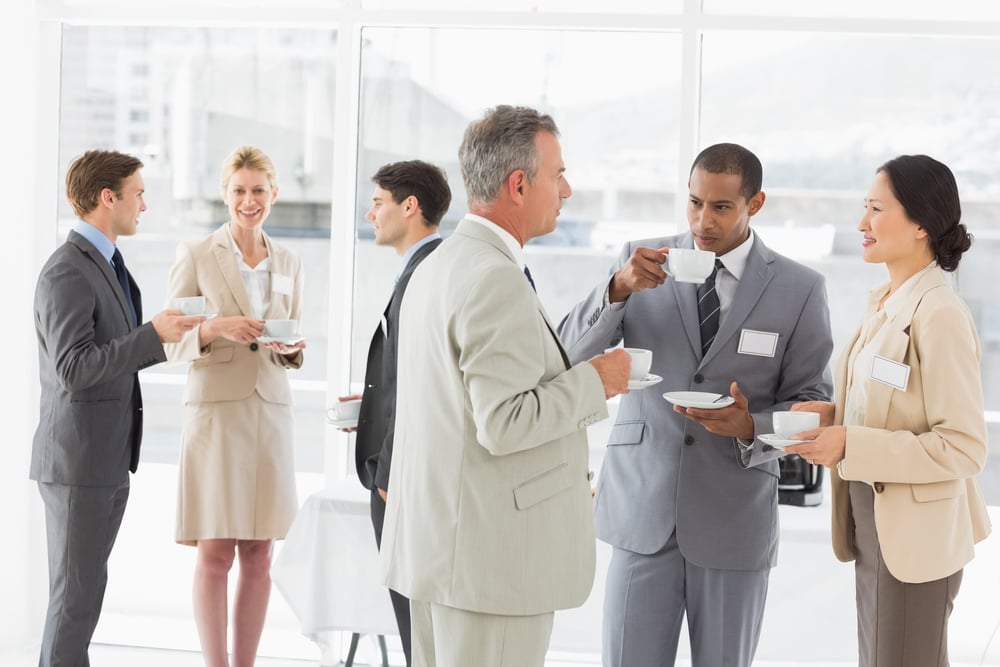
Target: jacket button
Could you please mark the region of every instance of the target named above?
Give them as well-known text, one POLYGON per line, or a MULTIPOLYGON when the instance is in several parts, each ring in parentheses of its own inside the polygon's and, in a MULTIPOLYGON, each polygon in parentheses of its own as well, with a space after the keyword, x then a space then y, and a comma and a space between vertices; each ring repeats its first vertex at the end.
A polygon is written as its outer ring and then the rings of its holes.
POLYGON ((588 471, 587 477, 588 481, 592 481, 594 477, 594 472, 592 471, 588 471))
POLYGON ((695 440, 693 436, 689 435, 686 435, 683 440, 684 444, 689 446, 695 444, 695 440))
POLYGON ((696 374, 693 378, 694 383, 699 384, 700 384, 704 381, 704 377, 703 375, 699 373, 700 374, 696 374))
POLYGON ((254 342, 249 345, 249 349, 252 351, 257 351, 259 346, 256 342, 254 342))
POLYGON ((876 493, 882 493, 884 490, 884 484, 880 482, 876 482, 873 484, 873 488, 876 493))

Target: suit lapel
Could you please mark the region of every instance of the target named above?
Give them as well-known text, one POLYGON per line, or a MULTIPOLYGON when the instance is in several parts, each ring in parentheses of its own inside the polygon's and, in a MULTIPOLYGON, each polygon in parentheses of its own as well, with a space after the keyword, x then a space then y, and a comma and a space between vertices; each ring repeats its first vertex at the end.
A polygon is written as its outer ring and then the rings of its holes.
POLYGON ((249 299, 231 243, 231 239, 224 224, 214 233, 212 251, 219 265, 220 271, 241 312, 245 316, 252 316, 252 310, 249 299))
MULTIPOLYGON (((512 264, 517 264, 515 259, 498 235, 485 226, 477 222, 462 220, 454 233, 468 236, 490 244, 510 260, 512 264)), ((532 290, 538 306, 538 310, 559 350, 567 369, 571 368, 571 364, 556 329, 550 321, 536 293, 532 290)), ((526 276, 524 282, 526 287, 531 288, 526 276)))
MULTIPOLYGON (((75 245, 96 267, 108 284, 108 288, 119 304, 123 316, 127 323, 130 330, 134 328, 130 308, 113 269, 110 264, 91 242, 82 235, 71 230, 66 240, 75 245)), ((127 274, 130 287, 132 289, 135 302, 137 322, 141 323, 141 313, 138 298, 138 291, 135 283, 130 274, 127 274)))

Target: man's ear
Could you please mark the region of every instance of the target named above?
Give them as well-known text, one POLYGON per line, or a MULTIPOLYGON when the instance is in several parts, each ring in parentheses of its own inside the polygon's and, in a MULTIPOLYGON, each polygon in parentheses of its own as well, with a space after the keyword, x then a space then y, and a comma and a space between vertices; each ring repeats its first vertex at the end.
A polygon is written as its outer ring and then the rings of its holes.
POLYGON ((755 215, 761 209, 764 204, 766 197, 764 191, 760 191, 752 197, 748 203, 748 215, 751 216, 755 215))
POLYGON ((519 203, 523 197, 525 184, 527 179, 524 170, 520 169, 515 169, 507 178, 506 184, 509 196, 515 201, 519 203))

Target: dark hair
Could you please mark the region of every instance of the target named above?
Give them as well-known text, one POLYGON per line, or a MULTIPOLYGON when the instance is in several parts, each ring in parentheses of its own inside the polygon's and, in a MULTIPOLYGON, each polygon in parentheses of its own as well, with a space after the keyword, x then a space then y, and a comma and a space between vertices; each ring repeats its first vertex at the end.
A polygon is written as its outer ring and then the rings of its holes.
POLYGON ((389 192, 394 202, 398 204, 411 195, 417 199, 422 216, 428 225, 435 226, 439 224, 451 203, 451 193, 444 170, 437 166, 420 160, 411 160, 386 164, 379 168, 371 179, 377 186, 389 192))
POLYGON ((144 166, 138 158, 115 151, 105 150, 90 150, 79 156, 72 161, 66 173, 66 190, 67 198, 77 216, 81 218, 95 210, 99 204, 102 190, 109 189, 120 197, 123 181, 144 166))
POLYGON ((691 173, 698 167, 712 174, 729 174, 741 176, 741 193, 747 202, 762 189, 762 164, 755 154, 742 146, 731 143, 719 143, 710 146, 701 151, 692 164, 691 173))
POLYGON ((957 184, 953 174, 946 165, 926 155, 902 155, 888 161, 876 170, 886 174, 893 194, 903 207, 907 216, 927 233, 931 251, 940 267, 946 271, 954 271, 958 267, 962 254, 971 248, 972 237, 961 222, 961 207, 957 184))

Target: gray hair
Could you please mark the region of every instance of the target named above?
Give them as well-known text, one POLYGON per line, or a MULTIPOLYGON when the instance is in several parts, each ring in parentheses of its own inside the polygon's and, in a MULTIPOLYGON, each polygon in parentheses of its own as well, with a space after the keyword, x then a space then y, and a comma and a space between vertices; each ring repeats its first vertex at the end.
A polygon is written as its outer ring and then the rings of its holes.
POLYGON ((495 201, 507 176, 517 169, 524 169, 529 183, 533 182, 540 160, 534 141, 538 132, 547 132, 558 137, 558 128, 551 117, 532 108, 500 105, 486 111, 482 119, 473 122, 467 127, 459 151, 460 166, 470 206, 488 204, 495 201))

